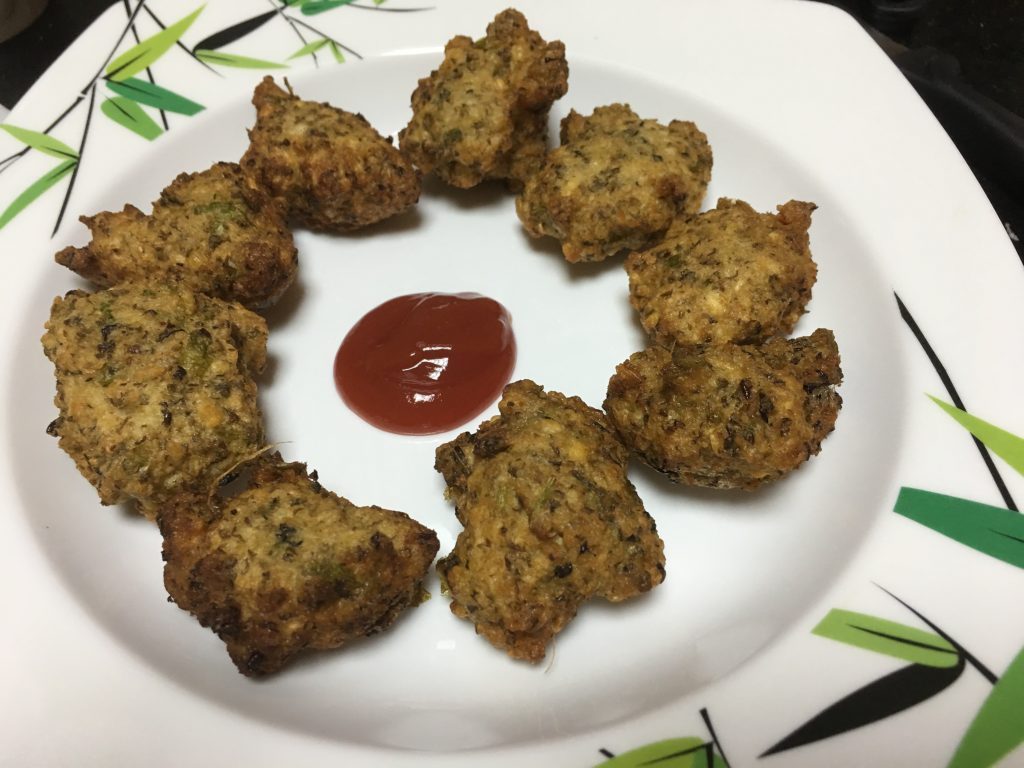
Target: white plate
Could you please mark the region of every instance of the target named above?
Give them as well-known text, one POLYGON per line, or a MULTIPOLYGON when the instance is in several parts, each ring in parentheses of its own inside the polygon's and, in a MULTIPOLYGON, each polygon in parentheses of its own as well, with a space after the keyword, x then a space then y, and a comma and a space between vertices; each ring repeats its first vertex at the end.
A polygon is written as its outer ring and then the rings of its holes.
MULTIPOLYGON (((512 662, 451 616, 432 576, 433 597, 379 638, 303 660, 270 681, 254 682, 237 675, 218 639, 164 599, 157 530, 119 509, 105 509, 43 429, 54 416, 52 372, 37 343, 52 297, 82 284, 49 258, 61 246, 87 239, 76 216, 133 203, 144 208, 177 173, 241 155, 253 117, 248 94, 267 63, 280 62, 298 94, 364 113, 382 133, 397 133, 407 119, 409 94, 454 33, 478 36, 503 3, 442 0, 415 12, 395 12, 399 2, 290 6, 258 25, 234 26, 270 11, 260 2, 209 2, 149 69, 157 84, 208 108, 192 116, 127 105, 136 129, 111 119, 103 74, 124 52, 195 10, 176 2, 151 0, 127 24, 125 8, 114 6, 71 47, 16 108, 5 125, 41 132, 82 96, 49 134, 80 158, 45 192, 21 207, 18 195, 68 160, 68 150, 23 133, 0 134, 0 158, 34 143, 37 148, 0 167, 0 209, 20 209, 0 231, 8 277, 0 307, 5 439, 0 445, 3 635, 0 665, 3 756, 12 765, 210 764, 569 765, 642 765, 755 765, 990 765, 1011 752, 1024 737, 1024 614, 1016 606, 1024 578, 1024 524, 1007 506, 1024 497, 1024 442, 991 426, 1024 432, 1020 387, 1024 328, 1013 308, 1022 291, 1020 263, 970 171, 913 91, 854 21, 827 6, 796 2, 519 3, 534 28, 567 44, 571 87, 552 115, 625 100, 642 116, 693 119, 708 133, 716 158, 708 205, 719 196, 741 197, 764 211, 793 197, 819 203, 810 235, 820 278, 797 334, 832 327, 843 355, 845 407, 820 456, 783 483, 754 495, 680 490, 637 465, 631 473, 666 542, 668 580, 647 598, 617 607, 589 603, 538 668, 512 662), (961 395, 975 416, 942 409, 926 393, 948 403, 961 395), (219 59, 190 54, 212 37, 219 59), (329 42, 307 51, 326 34, 347 61, 339 67, 329 42)), ((298 235, 300 281, 270 314, 272 373, 260 383, 269 434, 288 458, 310 462, 327 486, 357 501, 402 509, 437 530, 446 553, 460 530, 432 465, 433 448, 451 435, 412 439, 378 432, 347 412, 334 391, 330 368, 338 342, 358 316, 389 297, 417 291, 478 291, 510 308, 520 352, 515 374, 599 404, 613 366, 642 344, 620 265, 566 266, 552 241, 532 241, 520 230, 510 196, 495 187, 461 194, 428 182, 417 211, 352 237, 298 235)))

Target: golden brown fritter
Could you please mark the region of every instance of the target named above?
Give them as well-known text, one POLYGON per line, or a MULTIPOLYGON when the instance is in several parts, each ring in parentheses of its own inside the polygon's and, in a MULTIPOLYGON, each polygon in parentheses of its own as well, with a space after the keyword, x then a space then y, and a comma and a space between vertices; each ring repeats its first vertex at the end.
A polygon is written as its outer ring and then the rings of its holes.
POLYGON ((217 298, 239 302, 253 310, 274 304, 292 282, 297 268, 297 253, 281 207, 263 190, 247 187, 238 164, 219 162, 204 172, 179 175, 160 195, 150 216, 129 204, 120 212, 103 212, 79 219, 92 231, 92 241, 84 248, 68 247, 56 254, 56 261, 102 287, 151 278, 164 278, 217 298))
POLYGON ((722 198, 715 209, 676 221, 663 241, 649 250, 631 254, 625 264, 629 277, 631 304, 639 311, 642 324, 654 341, 667 346, 733 342, 743 344, 790 333, 810 300, 817 269, 810 253, 808 231, 815 204, 792 200, 778 207, 778 214, 758 213, 745 202, 722 198))
POLYGON ((153 505, 186 488, 206 488, 263 446, 263 425, 253 378, 265 365, 267 331, 265 320, 242 307, 161 282, 125 284, 93 294, 75 290, 54 301, 41 344, 55 367, 59 416, 48 428, 107 505, 135 499, 146 516, 154 515, 153 505))
POLYGON ((174 602, 216 633, 226 643, 229 656, 243 674, 253 676, 273 674, 303 649, 331 649, 387 629, 406 608, 417 605, 424 595, 421 585, 439 546, 436 534, 402 513, 374 507, 360 507, 324 489, 303 463, 283 463, 277 455, 258 462, 247 489, 232 498, 212 498, 207 494, 183 494, 161 508, 158 519, 164 539, 165 585, 174 602))
POLYGON ((680 484, 722 488, 753 488, 777 480, 820 451, 821 441, 832 431, 843 400, 834 389, 842 380, 838 350, 832 332, 821 328, 808 337, 793 339, 772 338, 760 346, 728 344, 670 350, 656 346, 634 354, 619 366, 610 381, 604 409, 624 440, 644 461, 680 484))
POLYGON ((518 215, 530 236, 549 235, 561 240, 564 257, 570 262, 599 261, 625 250, 638 250, 656 243, 677 215, 699 211, 711 175, 712 153, 705 135, 691 122, 674 120, 667 126, 650 119, 640 119, 627 105, 615 104, 597 108, 588 118, 573 111, 561 122, 561 146, 548 154, 542 168, 528 180, 524 190, 515 202, 518 215))
POLYGON ((476 42, 462 35, 447 42, 443 64, 420 82, 412 95, 413 118, 400 135, 400 146, 424 172, 432 172, 448 184, 462 188, 471 188, 485 179, 507 179, 511 188, 520 189, 525 179, 539 168, 545 155, 548 114, 552 103, 567 92, 568 67, 562 42, 545 42, 538 33, 529 29, 526 19, 517 10, 509 9, 499 13, 488 26, 486 36, 476 42))
POLYGON ((417 202, 420 191, 420 175, 408 159, 374 129, 362 115, 341 110, 328 104, 303 100, 276 85, 268 75, 255 89, 252 101, 257 113, 256 125, 249 132, 250 144, 240 163, 253 184, 268 189, 272 195, 283 200, 290 218, 313 229, 330 232, 347 232, 386 219, 407 209, 417 202))
POLYGON ((477 632, 512 657, 536 662, 544 657, 546 647, 575 615, 580 605, 593 596, 618 602, 650 590, 665 579, 663 543, 626 474, 628 453, 600 411, 589 407, 580 399, 545 390, 530 380, 508 384, 499 405, 500 415, 480 425, 476 434, 465 433, 437 449, 435 468, 443 475, 463 528, 451 553, 438 562, 438 569, 452 596, 451 611, 475 623, 477 632))

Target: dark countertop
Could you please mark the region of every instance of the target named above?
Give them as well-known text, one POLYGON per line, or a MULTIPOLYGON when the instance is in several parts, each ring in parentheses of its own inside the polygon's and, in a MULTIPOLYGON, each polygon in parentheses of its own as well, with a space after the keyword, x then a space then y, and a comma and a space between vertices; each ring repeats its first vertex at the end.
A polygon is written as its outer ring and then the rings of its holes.
POLYGON ((58 56, 107 8, 125 0, 49 0, 48 5, 39 18, 26 29, 5 42, 0 43, 0 71, 3 75, 0 79, 0 105, 10 109, 58 56))
MULTIPOLYGON (((1002 219, 1024 265, 1024 135, 1024 0, 823 0, 844 9, 862 22, 899 66, 932 109, 971 166, 1002 219)), ((115 3, 129 4, 134 0, 50 0, 45 11, 31 26, 0 45, 0 105, 11 108, 60 53, 104 10, 115 3)))

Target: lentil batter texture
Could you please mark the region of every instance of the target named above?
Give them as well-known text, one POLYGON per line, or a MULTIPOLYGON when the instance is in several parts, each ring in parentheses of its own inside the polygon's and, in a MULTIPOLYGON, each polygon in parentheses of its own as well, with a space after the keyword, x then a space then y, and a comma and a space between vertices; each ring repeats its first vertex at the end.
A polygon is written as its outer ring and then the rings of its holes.
POLYGON ((290 219, 316 230, 331 232, 349 232, 389 218, 411 207, 419 200, 420 175, 407 158, 373 128, 363 116, 327 104, 304 100, 281 88, 268 75, 255 89, 252 101, 257 113, 256 125, 249 132, 250 144, 240 162, 253 187, 267 189, 271 195, 283 201, 290 219))
POLYGON ((92 240, 86 247, 67 247, 56 254, 56 261, 101 287, 160 277, 193 290, 257 309, 272 305, 293 282, 297 268, 297 252, 282 209, 264 190, 247 186, 238 164, 221 162, 202 172, 178 175, 154 203, 150 215, 129 204, 120 212, 103 212, 80 219, 91 230, 92 240))
POLYGON ((665 577, 663 543, 626 473, 628 453, 602 414, 578 398, 545 391, 529 379, 508 384, 499 405, 500 414, 481 425, 475 434, 465 433, 437 449, 435 468, 443 475, 463 529, 452 552, 438 562, 438 570, 452 597, 451 612, 474 623, 479 634, 512 657, 537 662, 544 658, 547 645, 574 617, 581 604, 595 596, 617 603, 653 589, 665 577))
POLYGON ((655 342, 662 344, 751 343, 791 332, 808 304, 818 271, 810 253, 808 230, 815 204, 792 200, 778 207, 778 214, 759 213, 745 202, 721 198, 715 209, 678 220, 662 242, 648 250, 631 254, 624 263, 629 276, 630 302, 639 313, 642 325, 655 342))
POLYGON ((678 215, 699 211, 711 176, 712 152, 705 135, 693 122, 673 120, 667 126, 651 119, 642 119, 625 104, 618 103, 596 108, 588 117, 572 111, 561 122, 561 146, 548 153, 540 170, 529 179, 516 202, 517 213, 527 232, 534 237, 548 235, 560 240, 564 256, 569 262, 600 261, 627 250, 639 250, 657 242, 678 215))
POLYGON ((203 494, 182 494, 162 507, 158 519, 164 539, 165 585, 173 601, 222 638, 233 663, 247 677, 275 673, 304 649, 332 649, 387 629, 407 608, 419 604, 424 594, 421 585, 439 546, 436 534, 400 512, 356 505, 324 488, 302 463, 283 463, 276 454, 257 463, 247 489, 233 497, 221 498, 203 494))
POLYGON ((618 366, 609 383, 604 409, 626 444, 648 464, 680 484, 710 487, 752 489, 779 479, 819 452, 823 440, 832 431, 843 401, 834 388, 843 381, 838 349, 831 331, 819 328, 811 336, 793 339, 773 338, 761 345, 722 344, 670 350, 656 345, 637 353, 618 366))
POLYGON ((520 189, 525 180, 541 166, 546 149, 547 123, 551 104, 567 92, 568 67, 562 42, 545 42, 537 32, 531 30, 522 14, 510 8, 498 14, 488 26, 486 36, 475 42, 467 36, 456 36, 446 44, 443 63, 427 77, 420 80, 411 98, 413 115, 407 127, 400 132, 400 146, 425 173, 431 173, 452 186, 469 189, 487 179, 505 179, 513 189, 520 189))
POLYGON ((107 505, 137 499, 142 513, 152 518, 155 506, 179 492, 197 488, 206 489, 262 448, 264 435, 254 379, 266 362, 267 325, 263 319, 245 308, 163 283, 130 283, 92 294, 76 290, 54 300, 41 345, 55 367, 59 416, 48 428, 107 505))

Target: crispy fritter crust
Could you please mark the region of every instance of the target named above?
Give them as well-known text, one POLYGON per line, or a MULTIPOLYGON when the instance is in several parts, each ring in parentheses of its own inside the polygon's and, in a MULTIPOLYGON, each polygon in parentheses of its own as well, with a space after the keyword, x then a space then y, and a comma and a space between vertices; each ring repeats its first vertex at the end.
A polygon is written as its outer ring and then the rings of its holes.
POLYGON ((655 342, 668 346, 734 342, 744 344, 791 333, 810 299, 817 271, 810 253, 808 231, 814 203, 790 201, 778 207, 778 214, 758 213, 745 202, 722 198, 715 209, 677 221, 662 242, 649 250, 631 254, 624 263, 629 277, 631 304, 639 311, 642 325, 655 342))
POLYGON ((613 104, 595 109, 587 118, 573 111, 561 123, 561 146, 549 153, 540 171, 530 178, 516 202, 517 213, 530 236, 550 235, 562 241, 563 254, 569 262, 599 261, 625 250, 638 250, 656 243, 677 215, 699 211, 711 176, 712 152, 705 135, 691 122, 673 120, 668 126, 637 116, 626 104, 613 104))
POLYGON ((446 44, 444 61, 429 77, 421 79, 411 98, 414 117, 400 135, 400 146, 424 172, 432 172, 448 184, 461 188, 471 188, 485 179, 507 179, 513 189, 519 190, 525 180, 540 167, 545 153, 548 115, 552 103, 567 92, 568 67, 562 42, 545 42, 538 33, 529 29, 526 19, 517 10, 509 9, 499 13, 487 28, 487 35, 476 43, 467 36, 457 36, 446 44))
POLYGON ((238 164, 219 162, 204 172, 179 175, 160 195, 150 216, 129 204, 120 212, 103 212, 79 219, 92 231, 92 241, 84 248, 67 247, 55 255, 56 261, 103 288, 126 282, 162 277, 214 297, 240 303, 253 310, 273 304, 293 282, 297 268, 297 254, 290 231, 286 227, 283 208, 260 189, 247 187, 238 164))
POLYGON ((226 643, 229 656, 243 674, 256 677, 276 672, 303 649, 331 649, 387 629, 407 607, 418 605, 423 595, 421 583, 439 547, 436 534, 402 513, 374 507, 360 507, 324 489, 303 463, 283 463, 277 455, 257 464, 248 488, 235 497, 211 501, 207 494, 184 494, 162 507, 158 520, 164 538, 165 586, 174 602, 216 633, 226 643))
POLYGON ((839 354, 832 332, 821 328, 808 337, 793 339, 772 338, 760 346, 728 344, 670 350, 656 346, 634 354, 618 367, 610 382, 604 408, 626 444, 651 466, 683 485, 751 489, 779 479, 819 452, 822 440, 832 431, 843 400, 834 389, 842 381, 839 354))
POLYGON ((104 505, 138 499, 142 513, 153 516, 153 505, 187 488, 206 488, 263 446, 263 425, 253 378, 265 366, 267 329, 264 319, 241 307, 163 283, 131 283, 91 294, 76 290, 54 301, 42 341, 44 351, 55 367, 59 416, 48 428, 97 491, 104 505))
POLYGON ((452 596, 451 612, 474 623, 478 633, 513 657, 536 662, 544 657, 547 644, 572 620, 581 604, 595 595, 616 603, 649 590, 665 579, 663 543, 626 474, 628 454, 601 412, 589 407, 581 399, 545 391, 532 381, 524 380, 507 385, 500 403, 500 415, 480 425, 476 434, 465 433, 437 449, 435 468, 443 475, 463 528, 452 553, 438 562, 438 569, 452 596))
POLYGON ((256 125, 249 131, 250 145, 240 161, 253 186, 267 188, 272 195, 283 200, 290 218, 313 229, 329 232, 347 232, 386 219, 407 209, 419 201, 420 175, 408 159, 374 129, 362 115, 348 112, 327 104, 303 100, 278 86, 268 75, 255 89, 252 101, 257 113, 256 125))

